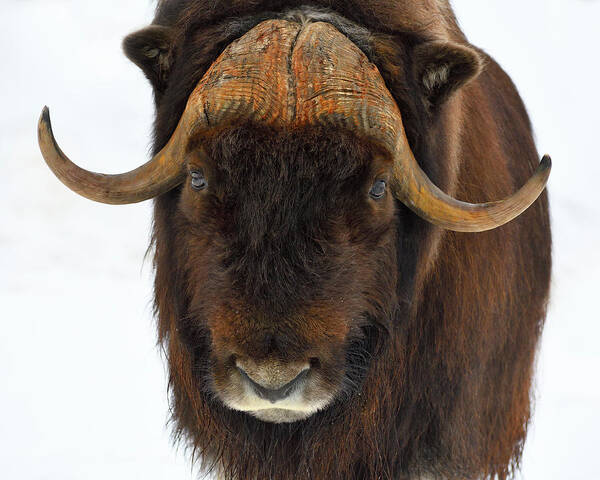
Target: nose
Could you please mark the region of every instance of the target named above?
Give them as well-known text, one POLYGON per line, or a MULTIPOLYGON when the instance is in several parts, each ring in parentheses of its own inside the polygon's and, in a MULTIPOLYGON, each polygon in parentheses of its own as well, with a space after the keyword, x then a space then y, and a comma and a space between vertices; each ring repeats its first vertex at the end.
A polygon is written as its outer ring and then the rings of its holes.
POLYGON ((275 361, 262 362, 259 364, 250 360, 243 360, 237 359, 236 366, 242 377, 259 397, 269 401, 275 403, 288 397, 300 386, 309 373, 310 365, 308 362, 303 363, 285 364, 275 361))

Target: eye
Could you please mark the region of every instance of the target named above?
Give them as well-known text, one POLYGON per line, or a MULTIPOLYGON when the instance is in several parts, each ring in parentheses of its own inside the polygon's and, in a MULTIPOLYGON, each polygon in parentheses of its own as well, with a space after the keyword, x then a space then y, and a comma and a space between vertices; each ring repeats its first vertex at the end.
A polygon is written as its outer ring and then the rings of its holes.
POLYGON ((199 191, 206 189, 208 185, 207 181, 203 172, 195 170, 190 172, 191 181, 191 185, 194 190, 199 191))
POLYGON ((373 185, 369 193, 370 196, 374 199, 381 199, 385 194, 387 185, 385 180, 377 180, 373 185))

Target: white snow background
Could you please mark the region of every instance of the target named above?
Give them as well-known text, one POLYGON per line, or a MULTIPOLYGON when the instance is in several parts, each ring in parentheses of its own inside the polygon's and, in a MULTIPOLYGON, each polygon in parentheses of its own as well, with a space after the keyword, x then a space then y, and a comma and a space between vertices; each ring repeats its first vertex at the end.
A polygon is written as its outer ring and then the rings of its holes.
MULTIPOLYGON (((154 6, 151 0, 0 0, 0 207, 0 479, 62 479, 191 479, 196 477, 182 451, 172 447, 167 424, 166 371, 155 343, 155 329, 151 308, 151 264, 143 259, 150 237, 151 203, 117 207, 100 205, 77 196, 59 183, 44 163, 37 147, 36 126, 42 106, 50 105, 55 133, 65 152, 86 169, 114 173, 129 170, 146 161, 153 113, 151 90, 140 71, 123 56, 120 45, 122 36, 150 22, 154 6)), ((522 477, 526 480, 600 480, 600 372, 600 206, 600 159, 598 154, 600 94, 600 3, 589 0, 454 0, 457 15, 470 40, 493 55, 514 79, 531 114, 540 153, 552 153, 554 164, 550 185, 554 240, 554 274, 551 307, 539 356, 536 386, 536 411, 526 448, 522 477)))

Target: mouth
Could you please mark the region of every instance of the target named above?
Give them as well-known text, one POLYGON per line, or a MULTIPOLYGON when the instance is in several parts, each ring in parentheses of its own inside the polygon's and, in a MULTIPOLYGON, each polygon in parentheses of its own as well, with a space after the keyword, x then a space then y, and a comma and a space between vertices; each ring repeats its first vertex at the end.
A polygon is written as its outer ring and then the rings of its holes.
POLYGON ((241 366, 237 367, 243 379, 244 385, 249 386, 255 395, 264 400, 266 400, 273 404, 275 404, 282 400, 292 397, 295 394, 303 389, 305 381, 311 367, 307 365, 293 380, 284 385, 277 388, 267 388, 253 380, 241 366))
POLYGON ((289 423, 303 420, 324 409, 330 404, 335 395, 322 381, 321 374, 308 364, 304 364, 299 367, 286 365, 271 360, 253 368, 247 368, 248 372, 238 364, 231 372, 226 386, 220 390, 222 400, 227 407, 235 410, 244 412, 262 421, 274 423, 289 423))

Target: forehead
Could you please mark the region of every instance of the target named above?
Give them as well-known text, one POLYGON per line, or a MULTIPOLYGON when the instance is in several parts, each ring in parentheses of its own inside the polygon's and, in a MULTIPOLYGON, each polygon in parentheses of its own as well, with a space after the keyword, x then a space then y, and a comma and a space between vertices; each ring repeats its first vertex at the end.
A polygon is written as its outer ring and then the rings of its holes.
MULTIPOLYGON (((286 131, 272 129, 260 126, 249 125, 227 130, 204 142, 204 147, 207 153, 206 166, 216 174, 239 187, 251 184, 256 181, 275 180, 279 183, 292 182, 300 180, 313 180, 311 186, 328 181, 342 183, 357 177, 362 177, 379 168, 385 168, 386 163, 381 160, 382 156, 375 146, 357 137, 353 133, 337 130, 333 127, 315 127, 286 131)), ((205 165, 195 165, 192 158, 191 165, 201 167, 205 165)))

